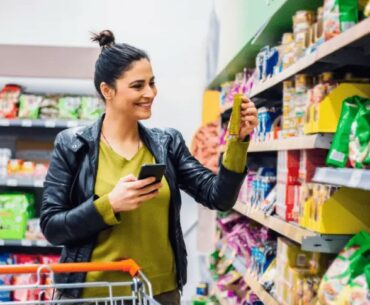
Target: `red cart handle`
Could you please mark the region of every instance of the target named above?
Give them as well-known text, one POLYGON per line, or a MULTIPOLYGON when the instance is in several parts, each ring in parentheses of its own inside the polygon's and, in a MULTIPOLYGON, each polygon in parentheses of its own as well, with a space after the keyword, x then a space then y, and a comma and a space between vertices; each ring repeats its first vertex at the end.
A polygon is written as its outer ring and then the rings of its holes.
POLYGON ((104 271, 120 271, 129 273, 132 277, 136 276, 138 272, 141 268, 137 265, 135 261, 131 259, 115 262, 99 262, 77 263, 70 263, 50 264, 44 265, 48 267, 40 269, 43 265, 38 264, 24 265, 4 265, 0 266, 0 274, 14 274, 37 273, 39 269, 41 273, 49 273, 51 269, 51 271, 55 273, 65 273, 70 272, 74 273, 79 272, 104 271))

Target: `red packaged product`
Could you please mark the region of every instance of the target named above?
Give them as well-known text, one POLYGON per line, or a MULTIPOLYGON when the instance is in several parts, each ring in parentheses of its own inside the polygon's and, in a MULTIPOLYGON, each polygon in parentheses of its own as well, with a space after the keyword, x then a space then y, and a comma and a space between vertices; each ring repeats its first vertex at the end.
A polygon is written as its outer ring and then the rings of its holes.
POLYGON ((299 207, 300 189, 300 185, 292 185, 281 183, 277 183, 276 188, 277 186, 277 200, 276 211, 277 215, 286 221, 298 221, 298 214, 294 212, 299 207))
POLYGON ((319 167, 324 167, 325 165, 325 161, 328 151, 323 149, 312 149, 308 150, 302 150, 300 156, 299 180, 302 183, 307 183, 312 182, 312 179, 315 173, 316 168, 319 167))
MULTIPOLYGON (((54 264, 59 262, 60 256, 58 255, 50 255, 46 256, 42 256, 41 259, 41 263, 46 265, 50 264, 54 264)), ((53 288, 47 288, 44 293, 42 299, 45 301, 52 300, 54 293, 55 292, 53 288)), ((45 285, 49 285, 53 284, 52 275, 50 274, 44 274, 43 279, 43 284, 45 285)))
POLYGON ((277 170, 277 181, 280 183, 291 184, 289 185, 299 184, 299 179, 300 151, 298 150, 290 150, 286 151, 278 151, 277 170))
MULTIPOLYGON (((38 300, 39 295, 40 291, 39 289, 23 289, 21 290, 14 290, 13 295, 13 300, 22 302, 38 300)), ((37 283, 37 274, 18 274, 13 277, 12 285, 20 286, 21 285, 31 285, 37 283)), ((39 255, 18 254, 14 254, 13 259, 15 264, 39 264, 39 255)))
POLYGON ((8 84, 10 85, 5 85, 1 92, 0 93, 0 118, 3 118, 12 119, 17 117, 18 107, 19 97, 22 91, 20 86, 16 85, 12 85, 8 84))

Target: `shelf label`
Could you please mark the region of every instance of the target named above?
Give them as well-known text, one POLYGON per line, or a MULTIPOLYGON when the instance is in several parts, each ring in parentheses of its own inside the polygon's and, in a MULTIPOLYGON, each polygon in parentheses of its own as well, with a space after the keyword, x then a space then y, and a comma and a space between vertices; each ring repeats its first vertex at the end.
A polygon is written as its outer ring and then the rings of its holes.
POLYGON ((44 122, 45 126, 45 127, 50 128, 55 128, 56 126, 56 121, 54 120, 47 120, 44 122))
POLYGON ((65 123, 67 123, 67 127, 75 127, 79 125, 79 124, 78 120, 70 120, 65 123))
POLYGON ((352 174, 351 175, 350 179, 348 183, 348 185, 352 187, 356 187, 359 186, 363 173, 363 171, 361 170, 353 170, 352 174))
POLYGON ((43 187, 44 183, 44 180, 35 180, 34 183, 34 187, 43 187))
POLYGON ((21 126, 24 127, 32 127, 32 121, 30 120, 22 120, 21 122, 21 126))
POLYGON ((18 182, 17 179, 7 179, 6 181, 6 185, 9 186, 15 187, 18 186, 18 182))
POLYGON ((32 246, 32 241, 30 240, 22 240, 21 243, 22 246, 32 246))
POLYGON ((46 247, 48 245, 47 241, 43 240, 37 240, 36 243, 36 245, 42 247, 46 247))
POLYGON ((0 246, 4 246, 5 245, 5 241, 4 240, 0 240, 0 246))
POLYGON ((0 119, 0 126, 10 126, 10 121, 5 119, 0 119))

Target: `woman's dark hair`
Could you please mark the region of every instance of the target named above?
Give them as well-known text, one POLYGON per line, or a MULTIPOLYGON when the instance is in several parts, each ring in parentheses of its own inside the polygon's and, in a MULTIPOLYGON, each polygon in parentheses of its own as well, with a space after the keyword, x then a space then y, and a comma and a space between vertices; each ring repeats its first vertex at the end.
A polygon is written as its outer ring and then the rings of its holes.
POLYGON ((130 45, 123 43, 116 44, 114 34, 109 30, 104 30, 98 34, 94 33, 92 34, 91 41, 98 42, 101 48, 101 52, 96 62, 94 80, 95 87, 99 94, 104 99, 104 97, 101 92, 100 87, 101 82, 104 82, 113 88, 115 88, 116 80, 122 76, 124 72, 130 70, 134 62, 143 59, 149 60, 147 53, 130 45))

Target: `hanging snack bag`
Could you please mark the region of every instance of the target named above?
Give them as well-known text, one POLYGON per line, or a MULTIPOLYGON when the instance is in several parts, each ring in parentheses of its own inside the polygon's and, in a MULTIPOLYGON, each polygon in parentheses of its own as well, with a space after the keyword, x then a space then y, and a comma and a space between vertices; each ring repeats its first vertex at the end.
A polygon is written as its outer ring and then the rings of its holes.
POLYGON ((343 32, 353 26, 358 22, 358 0, 324 0, 324 34, 325 40, 328 40, 343 32))
POLYGON ((78 119, 79 117, 79 111, 81 103, 81 98, 79 97, 61 97, 58 102, 59 116, 60 118, 65 119, 78 119))
POLYGON ((334 305, 338 304, 337 302, 339 294, 350 281, 363 273, 366 265, 370 264, 370 235, 363 231, 356 235, 350 240, 342 251, 338 255, 324 276, 320 285, 318 293, 319 304, 324 305, 334 305))
POLYGON ((81 99, 80 119, 87 120, 94 120, 98 118, 103 113, 105 109, 104 105, 101 100, 95 97, 91 97, 85 96, 80 98, 81 99))
POLYGON ((349 147, 349 135, 351 130, 351 126, 359 110, 359 102, 360 98, 358 96, 354 96, 348 98, 344 100, 339 121, 335 135, 332 143, 330 148, 328 156, 326 160, 326 164, 330 166, 341 167, 341 168, 345 167, 348 159, 349 147))
POLYGON ((359 106, 359 110, 354 121, 351 126, 351 130, 349 138, 349 159, 353 167, 358 168, 363 168, 368 161, 368 157, 370 149, 370 99, 363 99, 359 106))
POLYGON ((22 94, 19 98, 19 118, 36 119, 39 117, 40 105, 42 98, 41 96, 22 94))
POLYGON ((4 86, 0 93, 0 118, 12 119, 17 117, 18 106, 18 102, 19 96, 21 92, 21 87, 17 85, 9 85, 11 84, 4 86))

